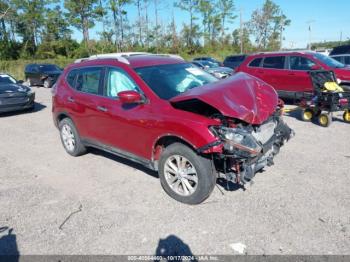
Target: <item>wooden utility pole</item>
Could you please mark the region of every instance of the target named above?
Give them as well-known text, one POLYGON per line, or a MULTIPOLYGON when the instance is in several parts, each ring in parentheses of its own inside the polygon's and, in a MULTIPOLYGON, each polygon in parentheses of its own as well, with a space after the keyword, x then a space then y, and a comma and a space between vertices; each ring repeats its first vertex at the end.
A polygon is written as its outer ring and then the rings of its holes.
POLYGON ((243 42, 243 24, 242 11, 243 13, 242 8, 240 8, 240 50, 241 52, 239 53, 243 54, 243 47, 244 49, 243 42))

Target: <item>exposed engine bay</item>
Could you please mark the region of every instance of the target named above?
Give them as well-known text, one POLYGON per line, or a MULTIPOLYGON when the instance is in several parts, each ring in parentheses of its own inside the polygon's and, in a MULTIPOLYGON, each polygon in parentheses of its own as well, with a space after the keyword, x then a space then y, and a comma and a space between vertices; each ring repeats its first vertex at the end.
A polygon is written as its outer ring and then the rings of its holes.
POLYGON ((283 110, 283 103, 279 104, 275 111, 266 121, 259 125, 250 124, 241 120, 230 117, 226 117, 213 107, 197 99, 193 99, 174 104, 175 108, 202 115, 217 120, 223 124, 210 127, 210 131, 218 138, 217 142, 202 148, 202 153, 212 147, 222 145, 222 153, 213 153, 213 159, 217 171, 221 174, 228 180, 243 185, 251 181, 257 172, 261 171, 265 167, 274 165, 274 158, 279 152, 284 143, 294 136, 294 132, 283 120, 282 114, 283 110))
POLYGON ((279 152, 284 143, 294 136, 294 131, 289 128, 287 124, 283 121, 282 117, 277 111, 276 114, 272 116, 264 123, 258 126, 239 124, 234 127, 227 126, 227 125, 211 127, 212 132, 223 142, 223 152, 220 154, 216 154, 214 160, 217 171, 224 174, 227 180, 238 183, 243 184, 251 181, 255 174, 267 166, 272 166, 274 163, 274 158, 279 152))

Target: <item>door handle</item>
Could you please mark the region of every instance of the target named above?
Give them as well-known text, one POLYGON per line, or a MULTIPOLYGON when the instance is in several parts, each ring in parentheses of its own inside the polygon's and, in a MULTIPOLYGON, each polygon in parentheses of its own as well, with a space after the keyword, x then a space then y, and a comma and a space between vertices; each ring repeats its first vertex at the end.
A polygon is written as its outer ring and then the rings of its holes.
POLYGON ((67 101, 68 99, 68 102, 74 103, 75 101, 73 97, 68 97, 67 101))
POLYGON ((102 112, 107 112, 108 110, 106 107, 102 106, 98 106, 97 109, 102 112))
POLYGON ((258 70, 258 73, 263 74, 264 72, 265 71, 258 70))
POLYGON ((295 73, 290 73, 287 75, 294 76, 295 76, 295 73))

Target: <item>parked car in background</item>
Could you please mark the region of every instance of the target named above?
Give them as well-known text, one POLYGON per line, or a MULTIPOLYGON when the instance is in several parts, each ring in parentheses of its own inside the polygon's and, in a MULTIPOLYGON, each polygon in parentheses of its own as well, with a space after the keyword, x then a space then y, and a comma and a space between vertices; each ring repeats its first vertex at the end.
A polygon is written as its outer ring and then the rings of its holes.
POLYGON ((243 55, 235 55, 227 56, 224 61, 223 63, 225 67, 229 67, 230 68, 235 69, 246 59, 247 55, 241 54, 243 55))
POLYGON ((329 55, 331 56, 340 55, 346 54, 350 54, 350 45, 341 45, 343 46, 338 46, 333 48, 333 49, 330 53, 329 55))
POLYGON ((340 55, 335 55, 329 56, 332 58, 345 65, 350 66, 350 54, 338 54, 340 55))
POLYGON ((200 68, 205 71, 218 78, 223 79, 221 78, 226 78, 230 76, 234 73, 233 69, 227 67, 223 67, 218 64, 219 63, 209 61, 207 60, 196 60, 198 61, 193 61, 192 63, 200 68))
POLYGON ((208 61, 219 64, 221 66, 223 66, 223 63, 220 61, 214 58, 210 57, 196 57, 198 58, 194 58, 193 61, 208 61))
POLYGON ((58 65, 50 64, 28 64, 25 69, 25 81, 28 86, 44 86, 45 88, 49 88, 53 86, 62 72, 62 69, 57 66, 58 65))
POLYGON ((261 79, 274 87, 280 96, 284 98, 291 98, 300 97, 303 92, 313 92, 313 87, 309 72, 311 70, 317 70, 321 69, 334 71, 338 81, 346 91, 350 89, 350 69, 343 64, 329 57, 319 53, 307 51, 294 52, 276 52, 260 53, 249 56, 236 70, 236 72, 245 72, 261 79))
POLYGON ((23 81, 18 81, 11 76, 5 73, 0 73, 0 113, 14 111, 29 109, 34 109, 35 94, 29 87, 22 85, 23 81))
POLYGON ((179 57, 170 55, 131 55, 109 54, 80 60, 66 68, 54 87, 52 109, 54 122, 60 132, 61 141, 68 154, 78 156, 86 152, 86 147, 94 147, 124 157, 158 171, 162 186, 168 195, 181 202, 189 204, 198 204, 208 198, 215 186, 218 175, 237 183, 245 183, 251 181, 257 171, 273 164, 273 159, 285 141, 291 137, 293 132, 284 122, 281 116, 283 109, 273 88, 260 80, 243 73, 220 81, 211 75, 179 57))

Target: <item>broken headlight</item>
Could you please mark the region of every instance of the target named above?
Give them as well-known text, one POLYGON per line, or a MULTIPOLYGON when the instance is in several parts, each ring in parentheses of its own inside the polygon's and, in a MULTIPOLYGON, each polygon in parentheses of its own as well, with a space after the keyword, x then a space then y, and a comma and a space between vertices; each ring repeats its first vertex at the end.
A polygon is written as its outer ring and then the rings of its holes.
POLYGON ((252 135, 252 134, 245 130, 238 128, 216 127, 212 127, 215 131, 215 133, 226 143, 224 147, 230 151, 238 150, 237 149, 248 153, 253 156, 255 156, 259 154, 262 150, 262 148, 257 141, 252 135))

